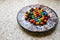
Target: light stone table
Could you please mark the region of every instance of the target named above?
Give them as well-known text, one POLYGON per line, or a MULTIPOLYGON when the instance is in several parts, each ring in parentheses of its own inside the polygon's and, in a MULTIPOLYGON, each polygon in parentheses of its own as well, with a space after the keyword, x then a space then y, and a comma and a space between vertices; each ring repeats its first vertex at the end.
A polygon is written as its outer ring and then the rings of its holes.
POLYGON ((60 0, 0 0, 0 40, 60 40, 60 0), (57 26, 52 30, 48 32, 42 33, 31 33, 24 30, 18 25, 17 20, 17 14, 20 9, 28 5, 32 5, 33 4, 39 4, 48 6, 54 10, 57 14, 59 18, 59 21, 57 26))

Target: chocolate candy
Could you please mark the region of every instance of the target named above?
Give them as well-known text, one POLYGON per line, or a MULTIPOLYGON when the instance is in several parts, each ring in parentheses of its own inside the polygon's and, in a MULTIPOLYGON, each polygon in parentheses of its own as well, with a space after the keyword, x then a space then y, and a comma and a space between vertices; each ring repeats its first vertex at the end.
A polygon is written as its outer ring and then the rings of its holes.
POLYGON ((37 4, 38 5, 30 5, 23 8, 18 12, 17 19, 19 25, 22 25, 20 26, 27 30, 33 32, 40 32, 47 31, 54 27, 54 25, 55 27, 58 22, 58 16, 57 18, 58 14, 57 16, 56 13, 50 8, 46 6, 37 4), (37 15, 36 13, 37 11, 37 15), (43 15, 42 13, 43 11, 43 15), (35 18, 36 18, 36 19, 35 20, 35 18), (39 21, 36 21, 37 20, 39 21))
POLYGON ((37 8, 33 9, 35 8, 31 8, 29 13, 28 10, 25 15, 25 19, 29 19, 29 22, 32 23, 36 25, 42 25, 46 24, 48 19, 50 16, 44 9, 45 8, 37 8))

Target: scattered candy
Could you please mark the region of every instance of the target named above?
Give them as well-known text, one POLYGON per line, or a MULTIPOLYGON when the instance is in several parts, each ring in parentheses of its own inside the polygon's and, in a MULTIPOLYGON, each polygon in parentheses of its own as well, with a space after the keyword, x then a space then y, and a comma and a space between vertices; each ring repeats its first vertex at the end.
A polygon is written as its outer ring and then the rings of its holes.
POLYGON ((18 12, 17 19, 19 25, 22 25, 20 26, 27 30, 33 32, 42 32, 50 30, 50 29, 55 27, 57 25, 58 21, 58 15, 54 12, 55 11, 47 6, 36 4, 38 5, 30 5, 23 8, 18 12))
POLYGON ((41 7, 37 8, 33 9, 35 8, 31 8, 29 12, 27 11, 25 15, 25 19, 29 19, 29 22, 34 24, 37 25, 43 25, 47 23, 48 18, 50 18, 50 15, 43 9, 45 8, 39 8, 41 7))

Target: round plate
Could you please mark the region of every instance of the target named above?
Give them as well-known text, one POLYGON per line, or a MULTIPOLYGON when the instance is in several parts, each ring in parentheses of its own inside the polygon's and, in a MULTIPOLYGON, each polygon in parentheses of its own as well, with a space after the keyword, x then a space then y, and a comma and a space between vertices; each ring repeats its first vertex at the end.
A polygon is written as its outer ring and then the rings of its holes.
POLYGON ((58 18, 55 12, 50 8, 46 6, 42 5, 32 5, 24 7, 18 12, 17 16, 17 20, 19 24, 20 25, 25 29, 29 31, 36 32, 40 32, 49 30, 54 27, 57 23, 58 22, 58 18), (46 25, 41 26, 37 26, 32 24, 28 21, 26 21, 24 16, 26 12, 27 11, 31 8, 37 8, 35 7, 39 8, 40 7, 44 7, 44 9, 46 12, 50 14, 50 18, 48 20, 46 25))

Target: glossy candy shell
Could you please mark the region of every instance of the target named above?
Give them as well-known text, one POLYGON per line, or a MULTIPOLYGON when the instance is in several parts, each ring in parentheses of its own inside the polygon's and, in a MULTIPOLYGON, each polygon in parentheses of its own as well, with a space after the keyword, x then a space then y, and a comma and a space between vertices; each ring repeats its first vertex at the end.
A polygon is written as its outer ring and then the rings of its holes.
MULTIPOLYGON (((49 30, 53 28, 58 22, 58 18, 55 12, 50 8, 46 6, 37 4, 38 5, 32 5, 24 7, 18 12, 17 16, 17 20, 19 24, 20 25, 25 29, 29 31, 36 32, 41 32, 49 30), (50 18, 47 20, 47 24, 46 24, 42 26, 37 26, 32 24, 28 21, 26 21, 24 16, 26 11, 27 11, 31 8, 33 7, 34 8, 39 7, 37 8, 42 7, 40 6, 44 7, 44 9, 46 12, 50 14, 50 18), (55 20, 55 21, 54 22, 54 20, 55 20), (47 29, 46 30, 46 28, 47 28, 47 29)), ((34 23, 35 23, 35 22, 34 21, 34 23)))

